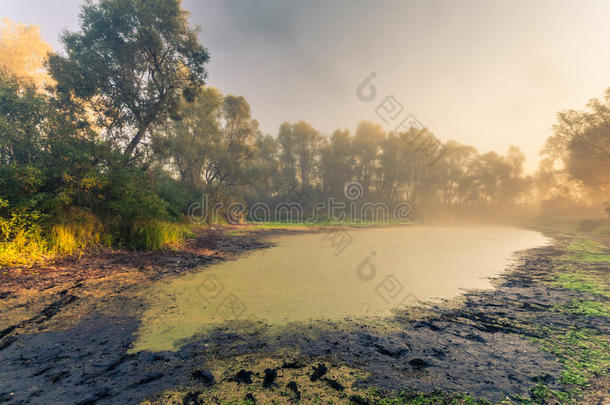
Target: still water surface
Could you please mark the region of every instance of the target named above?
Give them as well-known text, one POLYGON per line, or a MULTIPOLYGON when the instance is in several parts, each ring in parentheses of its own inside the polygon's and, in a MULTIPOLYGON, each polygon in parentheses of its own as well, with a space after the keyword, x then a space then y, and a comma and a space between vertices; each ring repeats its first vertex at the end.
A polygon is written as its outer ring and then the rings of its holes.
POLYGON ((499 274, 515 259, 514 252, 546 244, 548 240, 541 233, 510 227, 443 227, 420 226, 412 227, 365 229, 352 229, 330 233, 316 233, 280 236, 272 240, 278 246, 253 252, 237 260, 222 262, 171 280, 160 282, 147 292, 148 308, 144 313, 134 350, 172 350, 178 348, 181 341, 207 329, 235 320, 260 320, 276 325, 299 321, 353 318, 391 315, 391 309, 427 300, 456 297, 465 289, 491 287, 490 278, 499 274))

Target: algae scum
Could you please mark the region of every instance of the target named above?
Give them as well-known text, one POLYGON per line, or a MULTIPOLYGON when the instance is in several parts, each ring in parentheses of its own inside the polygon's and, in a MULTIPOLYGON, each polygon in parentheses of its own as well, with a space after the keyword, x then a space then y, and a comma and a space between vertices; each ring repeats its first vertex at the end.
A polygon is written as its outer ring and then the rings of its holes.
POLYGON ((393 309, 435 299, 456 297, 465 289, 491 287, 489 277, 497 276, 510 263, 514 252, 548 243, 540 233, 507 227, 450 228, 446 227, 409 227, 411 228, 353 229, 324 233, 283 236, 273 240, 277 247, 254 252, 237 260, 228 261, 158 284, 147 293, 148 309, 144 314, 133 351, 148 350, 152 351, 175 350, 197 333, 204 333, 224 324, 236 321, 283 325, 295 322, 353 319, 390 316, 393 309))

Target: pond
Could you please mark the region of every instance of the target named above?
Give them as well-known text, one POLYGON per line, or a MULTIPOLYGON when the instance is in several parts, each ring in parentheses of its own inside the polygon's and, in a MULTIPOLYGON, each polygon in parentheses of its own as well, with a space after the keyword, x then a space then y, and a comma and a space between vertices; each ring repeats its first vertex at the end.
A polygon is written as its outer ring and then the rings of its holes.
POLYGON ((491 288, 491 277, 497 276, 515 260, 514 252, 547 244, 548 240, 538 232, 503 226, 457 227, 413 226, 403 227, 335 230, 330 232, 287 235, 274 238, 275 247, 252 252, 240 258, 201 268, 183 276, 157 283, 146 295, 148 303, 133 351, 146 350, 157 351, 178 349, 182 340, 211 328, 236 321, 261 321, 273 325, 284 325, 292 322, 390 316, 393 309, 423 301, 456 297, 465 289, 491 288))

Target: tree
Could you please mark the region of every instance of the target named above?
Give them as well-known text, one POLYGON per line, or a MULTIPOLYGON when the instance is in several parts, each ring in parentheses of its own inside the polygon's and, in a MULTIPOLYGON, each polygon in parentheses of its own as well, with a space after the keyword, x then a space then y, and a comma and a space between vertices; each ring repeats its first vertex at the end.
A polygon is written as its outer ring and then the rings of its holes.
POLYGON ((33 84, 22 83, 15 77, 4 72, 0 72, 0 163, 8 165, 23 164, 40 161, 43 148, 42 143, 44 138, 41 124, 45 118, 46 98, 37 92, 33 84))
POLYGON ((386 201, 391 201, 398 197, 401 186, 406 183, 407 178, 408 166, 403 160, 403 153, 406 146, 404 141, 394 133, 390 133, 386 138, 381 141, 381 149, 379 174, 381 178, 380 189, 380 193, 386 201))
POLYGON ((222 112, 223 98, 219 91, 211 87, 204 87, 193 102, 181 101, 178 111, 181 119, 173 120, 153 131, 152 142, 155 158, 171 163, 177 171, 181 179, 191 191, 201 191, 204 183, 203 174, 213 158, 212 154, 220 140, 220 120, 222 112))
POLYGON ((434 165, 434 169, 439 171, 442 179, 441 192, 441 199, 445 205, 462 205, 467 202, 467 198, 472 182, 472 177, 469 172, 468 169, 477 155, 477 151, 474 147, 460 144, 455 141, 448 141, 442 146, 445 152, 440 160, 434 165))
POLYGON ((294 131, 292 125, 287 122, 285 122, 280 125, 278 136, 278 143, 280 148, 279 157, 281 167, 282 181, 285 186, 289 189, 294 189, 297 187, 296 172, 296 160, 295 151, 296 147, 295 142, 294 131))
POLYGON ((606 198, 610 195, 610 89, 608 89, 603 102, 595 98, 588 103, 589 111, 579 112, 572 110, 562 112, 558 114, 558 123, 554 127, 554 135, 548 138, 543 152, 553 163, 558 162, 562 164, 562 168, 574 179, 584 185, 591 194, 606 198))
POLYGON ((206 174, 206 178, 210 184, 215 181, 230 187, 244 185, 249 183, 248 161, 252 156, 255 139, 258 129, 258 122, 251 117, 250 106, 243 96, 227 95, 223 101, 221 122, 221 138, 212 154, 213 156, 211 164, 206 174))
POLYGON ((358 181, 361 183, 365 195, 367 194, 371 185, 376 170, 378 166, 379 151, 381 142, 384 138, 385 134, 380 125, 362 121, 357 127, 353 142, 354 153, 359 171, 358 181))
POLYGON ((197 30, 188 25, 187 12, 181 9, 180 0, 102 0, 98 3, 85 3, 81 13, 81 32, 64 32, 61 38, 67 52, 66 56, 55 54, 50 57, 49 65, 59 93, 93 101, 92 106, 109 134, 115 134, 125 145, 123 152, 124 158, 129 158, 145 136, 151 126, 162 121, 174 112, 182 97, 190 101, 204 82, 207 74, 204 65, 209 59, 208 51, 197 41, 197 30))
POLYGON ((253 158, 247 163, 255 173, 256 180, 250 185, 250 191, 251 201, 259 202, 280 191, 282 180, 278 155, 279 149, 277 140, 272 135, 263 135, 260 131, 256 134, 253 154, 253 158))
POLYGON ((308 123, 304 121, 299 121, 293 125, 293 129, 295 144, 295 151, 296 159, 299 170, 301 185, 301 189, 306 189, 310 187, 313 176, 318 160, 322 138, 318 132, 308 123))
POLYGON ((354 168, 354 163, 352 147, 352 140, 348 130, 336 130, 332 135, 329 144, 322 150, 321 159, 321 168, 324 190, 325 192, 334 197, 344 198, 344 186, 351 180, 354 168))
POLYGON ((40 27, 32 25, 17 24, 6 18, 0 23, 0 69, 22 81, 26 81, 40 89, 44 89, 48 85, 52 85, 52 80, 45 68, 45 64, 48 55, 52 50, 51 46, 43 40, 40 35, 40 27))

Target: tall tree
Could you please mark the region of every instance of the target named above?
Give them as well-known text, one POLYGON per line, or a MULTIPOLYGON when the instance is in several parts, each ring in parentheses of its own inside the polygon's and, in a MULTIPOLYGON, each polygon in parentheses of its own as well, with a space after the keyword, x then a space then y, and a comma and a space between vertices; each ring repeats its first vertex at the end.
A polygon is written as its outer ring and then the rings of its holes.
POLYGON ((33 84, 23 83, 14 76, 0 71, 0 163, 10 165, 34 163, 40 161, 43 148, 43 132, 41 124, 45 119, 46 99, 42 94, 37 93, 33 84))
POLYGON ((209 183, 215 182, 229 186, 238 186, 247 184, 251 181, 249 174, 248 160, 252 157, 256 135, 258 130, 258 122, 251 117, 250 106, 243 96, 227 95, 223 101, 221 123, 221 138, 213 153, 214 154, 210 168, 206 174, 209 183))
POLYGON ((198 42, 197 35, 198 29, 189 27, 187 12, 182 9, 179 0, 102 0, 98 3, 85 3, 81 13, 81 32, 64 32, 62 39, 67 55, 51 55, 49 62, 52 75, 58 83, 57 88, 60 93, 73 94, 80 98, 93 100, 92 105, 110 133, 116 133, 124 146, 123 155, 128 159, 145 136, 151 126, 163 120, 175 110, 182 96, 191 100, 208 75, 203 65, 210 59, 207 50, 198 42))
POLYGON ((285 122, 280 125, 278 136, 279 152, 279 156, 281 171, 282 182, 285 188, 289 190, 297 188, 296 171, 296 147, 293 127, 289 122, 285 122))
POLYGON ((304 121, 299 121, 293 125, 296 158, 299 170, 301 185, 302 190, 310 187, 314 173, 315 168, 316 170, 322 138, 318 132, 308 123, 304 121))
POLYGON ((354 154, 358 165, 359 173, 358 179, 366 196, 369 190, 378 166, 379 153, 382 140, 384 139, 385 134, 380 125, 362 121, 357 127, 353 142, 354 154))
POLYGON ((220 120, 222 112, 223 98, 219 91, 211 87, 204 87, 193 102, 181 102, 178 113, 181 119, 173 120, 153 131, 152 142, 154 154, 157 158, 168 162, 174 166, 183 182, 192 190, 201 191, 204 184, 204 171, 211 162, 215 150, 220 142, 220 120))
POLYGON ((325 192, 334 197, 338 197, 343 198, 344 186, 350 181, 354 168, 354 163, 352 145, 352 140, 348 130, 336 130, 331 136, 329 144, 323 149, 320 162, 324 189, 325 192))
POLYGON ((584 185, 590 193, 607 199, 610 198, 610 89, 607 89, 604 100, 592 99, 588 105, 589 111, 580 112, 572 110, 562 112, 558 114, 558 124, 554 126, 554 135, 548 139, 543 153, 555 162, 560 162, 565 170, 571 177, 584 185))

